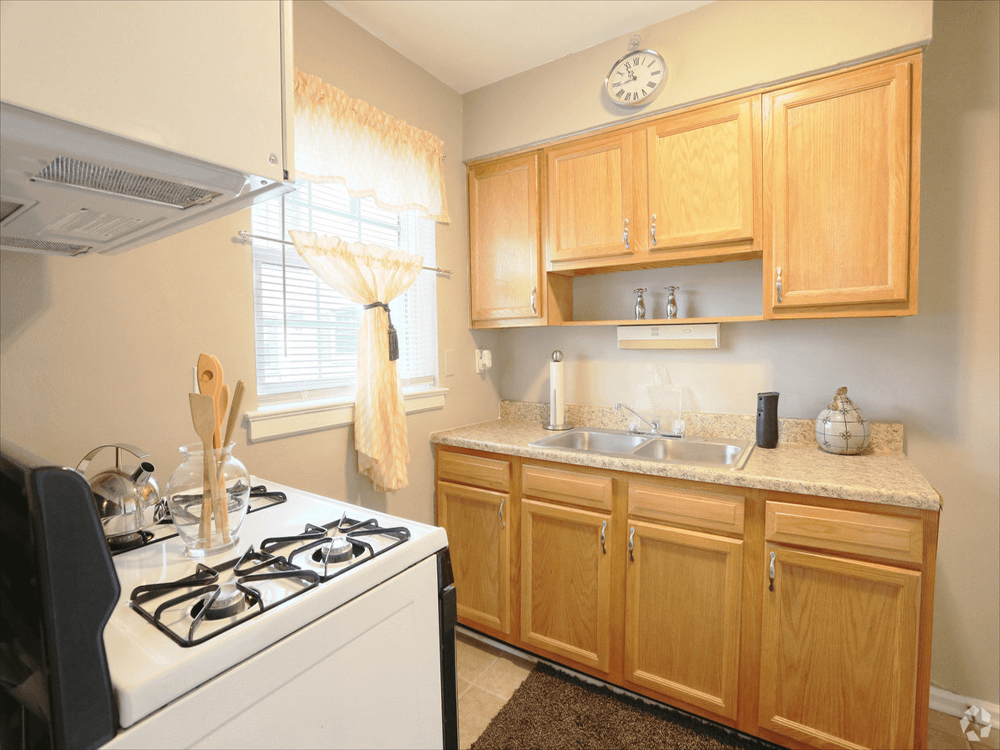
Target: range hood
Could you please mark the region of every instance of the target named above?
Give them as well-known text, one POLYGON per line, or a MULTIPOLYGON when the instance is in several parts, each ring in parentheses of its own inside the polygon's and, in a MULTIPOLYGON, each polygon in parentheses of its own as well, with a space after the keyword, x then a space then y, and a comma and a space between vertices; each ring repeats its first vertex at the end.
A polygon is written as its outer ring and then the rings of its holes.
POLYGON ((244 173, 12 105, 0 101, 0 203, 0 246, 5 250, 74 256, 92 253, 113 254, 138 247, 294 189, 290 184, 244 173))

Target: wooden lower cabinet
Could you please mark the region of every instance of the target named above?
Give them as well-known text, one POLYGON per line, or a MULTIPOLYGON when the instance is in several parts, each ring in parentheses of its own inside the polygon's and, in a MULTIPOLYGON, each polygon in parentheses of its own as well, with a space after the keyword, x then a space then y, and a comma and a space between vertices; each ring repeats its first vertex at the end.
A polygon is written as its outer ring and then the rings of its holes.
POLYGON ((769 572, 773 563, 773 587, 765 591, 762 630, 759 718, 761 726, 816 747, 843 748, 913 748, 921 577, 919 572, 879 564, 790 549, 768 543, 765 552, 769 572))
POLYGON ((609 670, 610 620, 610 559, 607 546, 610 530, 610 515, 529 500, 521 500, 521 638, 523 643, 563 656, 573 661, 603 672, 609 670))
POLYGON ((629 521, 629 562, 627 566, 625 680, 735 720, 739 671, 742 541, 694 531, 629 521))
POLYGON ((437 487, 438 522, 447 529, 456 590, 458 614, 464 621, 506 634, 510 633, 510 603, 509 580, 510 534, 506 513, 509 502, 509 494, 439 481, 437 487))
POLYGON ((462 624, 616 685, 791 748, 914 748, 926 746, 938 512, 631 474, 470 451, 443 461, 438 447, 438 521, 448 532, 462 624))

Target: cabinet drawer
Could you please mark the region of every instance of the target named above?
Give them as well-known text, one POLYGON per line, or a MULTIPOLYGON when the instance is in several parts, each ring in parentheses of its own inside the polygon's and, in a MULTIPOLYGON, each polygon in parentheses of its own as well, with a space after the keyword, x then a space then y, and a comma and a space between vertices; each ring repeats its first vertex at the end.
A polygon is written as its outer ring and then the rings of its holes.
POLYGON ((922 522, 917 518, 889 516, 855 511, 796 505, 769 501, 766 506, 765 539, 770 542, 794 544, 830 551, 843 552, 914 563, 922 563, 922 522))
POLYGON ((501 491, 510 491, 510 464, 504 461, 457 453, 442 451, 438 451, 438 479, 451 481, 501 491))
POLYGON ((612 481, 610 477, 603 477, 563 470, 524 465, 522 469, 522 493, 528 496, 597 509, 610 511, 612 503, 612 481))
POLYGON ((743 534, 745 496, 741 494, 729 494, 667 487, 659 485, 639 482, 630 482, 628 493, 628 512, 630 516, 636 516, 706 530, 743 534))

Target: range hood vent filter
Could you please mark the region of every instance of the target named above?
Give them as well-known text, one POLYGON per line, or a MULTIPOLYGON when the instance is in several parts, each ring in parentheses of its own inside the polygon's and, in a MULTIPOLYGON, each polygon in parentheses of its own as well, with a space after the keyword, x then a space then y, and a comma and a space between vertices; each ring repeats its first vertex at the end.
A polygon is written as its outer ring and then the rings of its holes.
POLYGON ((3 248, 28 251, 54 253, 69 256, 75 256, 86 252, 92 248, 88 245, 65 243, 27 238, 2 236, 0 240, 0 244, 3 248))
POLYGON ((55 159, 32 179, 39 181, 59 184, 127 197, 182 209, 207 203, 218 197, 221 193, 97 165, 61 155, 55 159))

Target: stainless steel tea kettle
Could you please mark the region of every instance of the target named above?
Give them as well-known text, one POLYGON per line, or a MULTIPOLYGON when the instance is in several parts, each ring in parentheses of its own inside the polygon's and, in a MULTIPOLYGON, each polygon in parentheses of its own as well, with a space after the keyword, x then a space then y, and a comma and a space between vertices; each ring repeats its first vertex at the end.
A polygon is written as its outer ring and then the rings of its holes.
POLYGON ((88 466, 97 453, 106 448, 114 448, 116 452, 115 468, 105 470, 88 479, 106 537, 111 544, 126 544, 138 539, 142 531, 158 522, 165 516, 167 506, 152 475, 155 466, 144 460, 149 455, 137 447, 125 444, 110 444, 100 446, 89 452, 75 469, 84 476, 88 466), (122 468, 122 450, 130 453, 140 460, 139 466, 130 472, 122 468))

